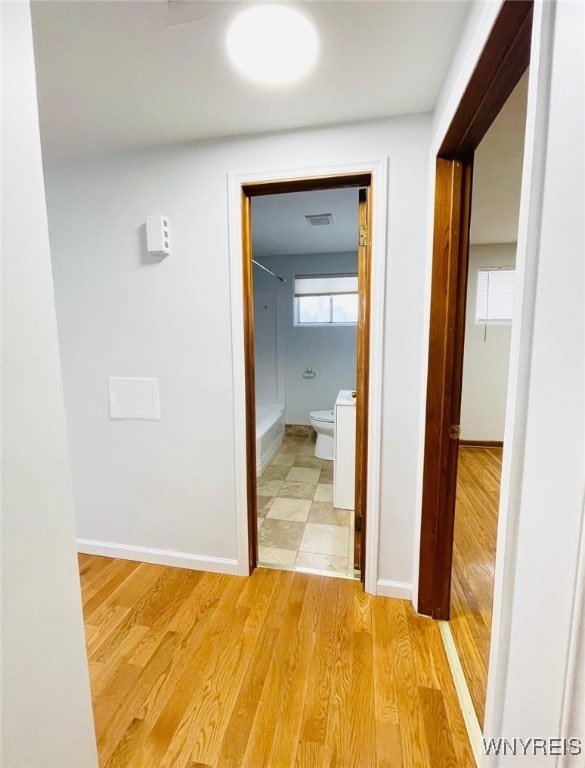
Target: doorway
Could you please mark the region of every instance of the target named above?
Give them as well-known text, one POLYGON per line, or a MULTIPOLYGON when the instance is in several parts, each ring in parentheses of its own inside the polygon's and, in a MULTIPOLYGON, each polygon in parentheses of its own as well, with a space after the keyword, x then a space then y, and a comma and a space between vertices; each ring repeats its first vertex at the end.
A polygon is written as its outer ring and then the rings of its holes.
POLYGON ((256 476, 247 470, 255 463, 255 445, 248 440, 250 417, 256 404, 250 401, 250 343, 251 277, 247 271, 252 268, 249 249, 250 195, 265 188, 265 194, 273 194, 282 190, 291 191, 290 182, 297 182, 297 190, 349 186, 369 188, 367 203, 368 229, 366 238, 369 252, 370 286, 368 336, 369 357, 367 361, 368 379, 367 404, 364 415, 367 420, 367 443, 361 452, 362 476, 367 479, 361 492, 367 506, 367 525, 362 525, 361 538, 362 557, 360 570, 365 592, 376 595, 378 589, 378 547, 380 504, 382 420, 382 387, 384 331, 384 307, 386 292, 386 265, 388 201, 388 157, 381 156, 372 158, 298 165, 228 173, 229 240, 233 393, 234 403, 233 420, 237 571, 240 576, 249 575, 257 563, 256 537, 251 535, 250 496, 256 493, 256 476))
POLYGON ((454 523, 459 448, 464 336, 471 205, 471 194, 474 152, 529 65, 533 6, 532 2, 507 0, 502 6, 474 72, 447 131, 436 160, 436 181, 427 394, 418 602, 418 612, 440 619, 450 619, 454 523))
POLYGON ((487 687, 487 677, 491 638, 497 535, 502 461, 504 442, 508 375, 512 329, 520 196, 526 115, 528 76, 526 71, 475 151, 467 286, 461 410, 456 492, 450 617, 449 626, 478 721, 483 727, 487 687))
POLYGON ((251 240, 254 311, 254 347, 258 562, 261 566, 317 571, 353 579, 359 572, 359 558, 354 560, 355 504, 355 443, 356 385, 358 298, 359 186, 318 190, 287 192, 251 197, 251 240))
POLYGON ((370 239, 369 235, 371 176, 359 175, 329 179, 308 179, 243 187, 243 285, 246 386, 246 420, 249 560, 251 569, 258 564, 363 577, 367 491, 368 394, 369 387, 370 239), (324 246, 323 227, 332 225, 338 219, 337 241, 324 246), (306 230, 296 228, 297 218, 303 227, 319 227, 318 234, 308 238, 306 230), (338 354, 331 356, 332 347, 338 346, 338 354), (306 359, 309 348, 314 358, 306 359))

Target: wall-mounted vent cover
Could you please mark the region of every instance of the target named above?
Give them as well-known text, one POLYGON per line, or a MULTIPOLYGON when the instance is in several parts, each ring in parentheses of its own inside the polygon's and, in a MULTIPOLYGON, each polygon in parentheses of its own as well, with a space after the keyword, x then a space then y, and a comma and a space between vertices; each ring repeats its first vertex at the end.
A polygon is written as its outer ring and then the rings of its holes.
POLYGON ((310 226, 317 226, 330 225, 334 223, 333 216, 331 213, 323 213, 319 214, 305 215, 305 218, 310 226))

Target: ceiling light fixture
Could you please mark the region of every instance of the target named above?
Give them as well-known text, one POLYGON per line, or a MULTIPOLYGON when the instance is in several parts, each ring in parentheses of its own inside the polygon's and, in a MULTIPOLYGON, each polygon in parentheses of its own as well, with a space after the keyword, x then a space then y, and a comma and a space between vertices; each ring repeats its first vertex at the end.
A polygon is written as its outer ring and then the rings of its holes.
POLYGON ((237 69, 247 77, 259 83, 272 86, 289 84, 299 80, 308 74, 315 64, 319 47, 318 37, 314 26, 304 14, 294 8, 284 5, 257 5, 248 8, 236 16, 228 27, 226 39, 227 50, 230 59, 237 69))

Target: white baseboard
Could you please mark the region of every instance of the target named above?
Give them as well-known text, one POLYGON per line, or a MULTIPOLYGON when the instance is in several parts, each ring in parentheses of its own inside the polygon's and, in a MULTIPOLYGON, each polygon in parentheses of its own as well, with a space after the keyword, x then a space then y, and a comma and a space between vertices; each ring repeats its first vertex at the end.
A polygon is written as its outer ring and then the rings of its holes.
POLYGON ((401 599, 412 601, 413 586, 411 583, 399 582, 390 580, 380 579, 377 582, 376 595, 401 599))
POLYGON ((234 575, 238 575, 238 561, 234 558, 223 558, 206 556, 160 549, 77 538, 77 552, 116 558, 195 570, 234 575))

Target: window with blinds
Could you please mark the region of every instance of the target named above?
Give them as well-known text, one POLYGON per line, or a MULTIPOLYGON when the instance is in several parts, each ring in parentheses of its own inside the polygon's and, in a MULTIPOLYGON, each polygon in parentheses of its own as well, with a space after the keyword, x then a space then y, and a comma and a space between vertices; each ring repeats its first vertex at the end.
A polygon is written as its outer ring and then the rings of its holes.
POLYGON ((478 271, 475 324, 508 324, 512 322, 515 285, 515 268, 511 267, 480 268, 478 271))
POLYGON ((295 325, 349 325, 357 323, 358 315, 358 279, 356 274, 344 275, 298 276, 294 280, 295 294, 295 325))

